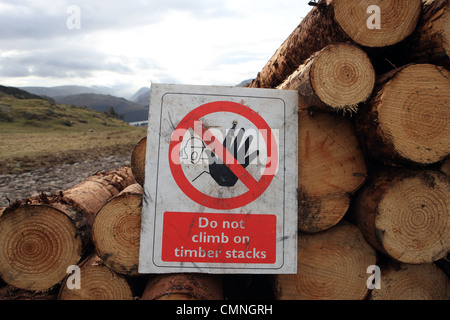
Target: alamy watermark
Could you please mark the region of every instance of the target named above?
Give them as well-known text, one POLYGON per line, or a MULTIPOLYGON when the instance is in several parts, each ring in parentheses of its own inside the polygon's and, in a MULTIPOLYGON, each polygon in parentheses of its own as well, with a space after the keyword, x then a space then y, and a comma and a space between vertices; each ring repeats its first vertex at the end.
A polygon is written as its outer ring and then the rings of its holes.
POLYGON ((81 289, 81 271, 79 266, 75 265, 71 265, 67 268, 66 273, 70 274, 67 279, 66 284, 67 288, 70 290, 79 289, 77 290, 81 289))
POLYGON ((66 21, 66 25, 69 30, 77 30, 81 29, 81 9, 79 6, 75 5, 71 5, 67 7, 66 12, 69 16, 66 21))
POLYGON ((371 274, 372 274, 367 280, 366 284, 368 289, 370 290, 377 289, 381 289, 381 270, 379 266, 375 265, 372 265, 367 268, 366 273, 371 274))
POLYGON ((368 29, 381 29, 381 10, 379 6, 375 5, 372 5, 367 8, 367 14, 371 14, 371 16, 367 19, 366 24, 368 29))

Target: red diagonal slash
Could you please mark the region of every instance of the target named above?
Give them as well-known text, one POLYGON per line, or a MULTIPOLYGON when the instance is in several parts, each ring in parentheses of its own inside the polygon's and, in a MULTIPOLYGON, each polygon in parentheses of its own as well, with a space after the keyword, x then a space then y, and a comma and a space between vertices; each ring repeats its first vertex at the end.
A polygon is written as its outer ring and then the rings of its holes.
POLYGON ((200 126, 194 125, 194 130, 197 135, 202 139, 207 147, 216 154, 216 155, 244 184, 249 190, 253 190, 257 188, 258 182, 235 158, 223 145, 211 132, 208 128, 203 125, 203 122, 200 126), (197 130, 200 128, 201 126, 201 130, 197 130))

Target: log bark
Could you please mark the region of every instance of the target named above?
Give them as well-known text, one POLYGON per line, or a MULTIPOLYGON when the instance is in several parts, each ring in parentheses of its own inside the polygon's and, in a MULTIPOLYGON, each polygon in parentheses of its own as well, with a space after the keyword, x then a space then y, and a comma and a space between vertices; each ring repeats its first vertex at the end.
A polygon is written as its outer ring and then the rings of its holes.
POLYGON ((361 49, 354 45, 344 44, 337 44, 329 45, 320 51, 314 54, 294 72, 277 88, 284 90, 299 90, 299 98, 304 101, 300 105, 310 108, 312 107, 322 109, 326 111, 339 111, 339 110, 356 112, 358 104, 365 101, 371 96, 375 82, 375 72, 371 62, 367 54, 361 49))
POLYGON ((400 262, 412 264, 430 263, 445 257, 450 248, 450 215, 449 211, 450 187, 450 177, 438 171, 421 170, 392 169, 375 173, 362 189, 355 200, 354 211, 358 225, 369 243, 381 252, 400 262))
POLYGON ((61 300, 132 300, 133 296, 132 291, 127 280, 123 276, 119 275, 110 269, 103 263, 99 257, 93 255, 80 264, 80 288, 78 289, 74 288, 70 289, 66 282, 71 280, 70 276, 68 276, 61 287, 58 298, 61 300))
POLYGON ((334 226, 343 218, 349 207, 350 199, 349 195, 353 194, 364 184, 367 173, 367 168, 352 126, 348 120, 338 116, 326 113, 318 113, 310 114, 303 110, 299 110, 299 117, 299 230, 303 232, 317 232, 326 230, 334 226))
POLYGON ((409 42, 411 61, 418 63, 431 63, 443 66, 450 70, 450 2, 447 0, 437 0, 430 3, 425 3, 423 7, 423 12, 416 31, 409 42))
POLYGON ((5 286, 0 288, 0 301, 3 300, 57 300, 57 293, 55 290, 39 292, 20 289, 10 285, 5 286))
POLYGON ((412 264, 395 264, 391 263, 380 267, 381 271, 381 288, 372 290, 370 294, 370 300, 446 300, 450 299, 449 292, 450 286, 449 279, 444 272, 434 265, 430 264, 410 265, 412 264))
POLYGON ((108 172, 99 172, 75 186, 57 194, 47 195, 43 194, 39 196, 16 202, 6 209, 0 219, 0 276, 9 284, 21 289, 39 291, 46 290, 61 282, 66 275, 67 266, 77 264, 84 255, 90 250, 91 242, 91 226, 95 215, 104 203, 127 186, 135 182, 130 167, 124 167, 108 172))
POLYGON ((127 187, 117 195, 104 204, 97 214, 92 227, 92 236, 97 255, 102 259, 105 264, 117 273, 132 276, 138 275, 140 232, 142 205, 142 196, 143 190, 141 186, 137 183, 127 187))
POLYGON ((387 59, 395 65, 400 66, 410 63, 429 63, 443 66, 450 70, 450 2, 447 0, 436 0, 434 1, 424 1, 422 12, 418 25, 414 33, 403 42, 391 50, 388 55, 387 59))
POLYGON ((428 64, 415 64, 402 67, 384 75, 378 79, 378 83, 374 91, 374 95, 366 105, 361 106, 356 118, 357 129, 365 142, 369 155, 389 165, 408 164, 426 165, 441 161, 449 155, 450 149, 448 142, 450 138, 450 80, 450 72, 442 67, 428 64))
POLYGON ((135 147, 133 150, 131 160, 131 165, 132 171, 137 182, 142 186, 144 186, 145 176, 145 170, 146 148, 146 143, 147 137, 143 137, 135 147))
POLYGON ((313 234, 299 234, 298 243, 298 271, 296 275, 277 275, 274 279, 274 291, 277 300, 362 300, 367 296, 368 292, 366 281, 368 277, 366 273, 368 266, 375 265, 377 260, 376 251, 367 243, 359 229, 354 225, 346 223, 342 223, 324 232, 313 234))
POLYGON ((308 14, 274 54, 254 80, 246 86, 256 88, 275 88, 280 84, 313 54, 328 45, 339 42, 350 42, 369 47, 383 47, 392 45, 399 42, 412 33, 417 23, 421 8, 421 0, 391 0, 387 1, 377 0, 335 0, 331 1, 320 0, 317 4, 308 14), (366 24, 370 16, 366 10, 372 5, 376 5, 381 9, 381 29, 369 29, 366 24))
POLYGON ((221 279, 219 276, 204 274, 167 274, 165 275, 157 275, 149 280, 142 296, 140 300, 223 300, 223 291, 221 279))

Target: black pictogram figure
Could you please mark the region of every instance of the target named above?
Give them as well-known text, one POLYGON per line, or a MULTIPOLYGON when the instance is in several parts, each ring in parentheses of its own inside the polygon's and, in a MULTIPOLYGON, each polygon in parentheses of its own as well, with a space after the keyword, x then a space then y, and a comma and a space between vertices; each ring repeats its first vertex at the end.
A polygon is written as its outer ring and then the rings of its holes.
POLYGON ((229 168, 226 163, 229 161, 236 161, 245 168, 259 155, 259 149, 249 155, 248 153, 250 145, 253 139, 253 136, 248 136, 243 144, 242 142, 244 138, 245 131, 244 127, 240 129, 234 138, 236 123, 233 123, 233 127, 228 132, 222 144, 235 159, 226 159, 225 163, 213 152, 209 149, 205 150, 209 160, 209 172, 211 176, 220 186, 231 187, 237 184, 238 178, 229 168))

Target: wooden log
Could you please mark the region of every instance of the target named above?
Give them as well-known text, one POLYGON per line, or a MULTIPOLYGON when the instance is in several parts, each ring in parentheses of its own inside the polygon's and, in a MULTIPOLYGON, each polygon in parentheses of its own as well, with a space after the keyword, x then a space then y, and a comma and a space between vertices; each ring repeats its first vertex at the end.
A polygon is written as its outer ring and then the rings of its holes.
POLYGON ((410 50, 410 60, 419 63, 431 63, 440 65, 450 69, 450 2, 447 0, 437 0, 430 2, 428 1, 424 3, 423 12, 416 31, 407 45, 410 50))
POLYGON ((334 226, 343 218, 349 207, 350 200, 349 195, 354 193, 364 184, 367 173, 367 168, 352 126, 348 120, 332 114, 320 113, 309 114, 304 110, 299 110, 299 117, 299 230, 303 232, 317 232, 326 230, 334 226))
POLYGON ((39 292, 20 289, 10 285, 5 286, 0 288, 0 301, 3 300, 57 300, 57 293, 55 290, 39 292))
POLYGON ((137 183, 127 187, 117 195, 105 203, 96 216, 92 228, 92 236, 97 255, 102 259, 105 264, 117 273, 132 276, 138 275, 140 232, 142 205, 142 187, 137 183))
POLYGON ((132 171, 137 182, 142 186, 144 186, 145 176, 145 170, 146 148, 147 137, 143 137, 135 147, 133 150, 131 158, 131 165, 132 171))
POLYGON ((450 138, 450 80, 450 72, 442 67, 426 64, 414 64, 399 68, 381 77, 374 91, 374 95, 366 105, 361 106, 356 118, 356 126, 364 141, 369 155, 389 165, 404 164, 413 164, 424 165, 439 162, 449 155, 450 149, 448 142, 450 138))
POLYGON ((330 44, 347 41, 369 47, 383 47, 392 45, 399 42, 412 33, 416 26, 421 10, 421 0, 319 0, 317 4, 308 14, 274 54, 254 80, 247 86, 257 88, 275 88, 280 84, 313 54, 330 44), (371 5, 377 5, 380 9, 381 29, 368 28, 367 22, 371 15, 366 12, 371 5))
POLYGON ((450 176, 450 157, 448 157, 442 164, 440 170, 444 173, 450 176))
POLYGON ((372 289, 369 298, 372 300, 446 300, 450 299, 449 293, 450 285, 449 279, 444 272, 433 264, 418 264, 420 265, 402 264, 397 265, 392 263, 386 265, 380 266, 381 272, 381 289, 372 289))
POLYGON ((376 1, 368 0, 333 0, 334 6, 334 15, 335 19, 349 37, 358 44, 368 47, 384 47, 396 44, 402 41, 414 31, 417 25, 421 11, 422 5, 422 1, 396 0, 385 1, 381 0, 376 1), (370 29, 369 25, 376 21, 377 10, 379 10, 380 22, 378 29, 375 22, 370 29))
POLYGON ((355 200, 353 209, 359 226, 369 243, 381 252, 398 261, 411 264, 430 263, 445 257, 450 248, 450 215, 449 211, 450 187, 450 177, 438 171, 397 169, 384 171, 375 173, 362 189, 355 200))
POLYGON ((358 228, 354 225, 347 223, 341 223, 327 231, 314 234, 299 234, 298 243, 298 271, 296 275, 276 275, 274 279, 274 291, 276 299, 281 300, 362 300, 368 295, 368 289, 366 282, 369 276, 366 272, 368 267, 376 264, 377 259, 376 252, 366 241, 358 228))
POLYGON ((223 290, 220 276, 204 274, 165 274, 163 275, 158 275, 150 278, 140 300, 223 300, 223 290))
POLYGON ((430 63, 446 67, 448 69, 450 69, 450 2, 447 0, 437 0, 433 1, 425 1, 423 5, 422 14, 415 32, 409 38, 394 49, 389 60, 398 66, 407 63, 430 63))
POLYGON ((61 287, 58 298, 61 300, 133 300, 133 295, 131 289, 127 280, 123 276, 119 275, 107 267, 97 256, 93 255, 80 265, 80 289, 74 288, 67 285, 67 281, 72 280, 70 276, 68 276, 61 287))
POLYGON ((61 282, 66 275, 66 270, 69 265, 76 265, 85 254, 90 251, 91 228, 92 222, 96 213, 106 201, 135 181, 129 167, 124 167, 108 172, 99 172, 75 186, 57 194, 39 196, 16 202, 6 209, 0 219, 0 275, 5 282, 21 289, 39 291, 46 290, 61 282))
POLYGON ((312 107, 327 110, 339 111, 339 110, 356 112, 358 104, 367 100, 371 95, 374 88, 375 80, 375 72, 371 62, 367 54, 361 49, 354 45, 340 43, 326 46, 324 49, 314 54, 282 83, 276 88, 284 90, 299 90, 299 97, 304 102, 298 105, 306 107, 312 107))

